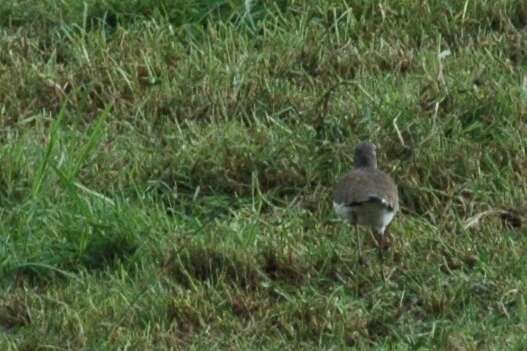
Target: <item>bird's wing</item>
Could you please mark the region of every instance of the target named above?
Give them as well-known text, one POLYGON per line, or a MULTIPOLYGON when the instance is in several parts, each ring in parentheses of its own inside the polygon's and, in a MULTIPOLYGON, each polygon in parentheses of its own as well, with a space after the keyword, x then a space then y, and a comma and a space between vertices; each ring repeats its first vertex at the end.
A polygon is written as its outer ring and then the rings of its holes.
POLYGON ((337 185, 334 195, 334 202, 342 204, 351 207, 360 205, 366 203, 378 203, 392 210, 398 208, 398 200, 397 189, 392 179, 386 174, 379 170, 371 170, 366 171, 361 169, 356 169, 347 174, 337 185))

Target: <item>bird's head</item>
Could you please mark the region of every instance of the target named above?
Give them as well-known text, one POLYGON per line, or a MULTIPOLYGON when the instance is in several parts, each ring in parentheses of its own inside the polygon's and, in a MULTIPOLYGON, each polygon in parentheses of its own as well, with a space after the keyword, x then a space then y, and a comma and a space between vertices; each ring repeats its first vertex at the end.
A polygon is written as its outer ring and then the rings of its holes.
POLYGON ((363 142, 358 144, 355 148, 354 163, 355 168, 377 168, 377 164, 376 147, 374 144, 367 142, 363 142))

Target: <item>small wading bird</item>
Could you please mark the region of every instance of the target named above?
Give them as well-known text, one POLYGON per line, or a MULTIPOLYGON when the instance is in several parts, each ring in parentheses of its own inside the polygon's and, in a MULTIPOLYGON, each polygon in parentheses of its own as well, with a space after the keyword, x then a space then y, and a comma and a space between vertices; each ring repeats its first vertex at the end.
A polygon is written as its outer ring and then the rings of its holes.
POLYGON ((358 260, 362 262, 361 239, 358 230, 357 225, 369 227, 374 231, 378 245, 381 268, 381 276, 384 282, 384 237, 385 231, 399 209, 397 187, 391 177, 377 168, 376 145, 364 142, 357 145, 355 149, 353 169, 338 182, 335 189, 333 200, 334 209, 339 216, 344 218, 355 226, 358 260))

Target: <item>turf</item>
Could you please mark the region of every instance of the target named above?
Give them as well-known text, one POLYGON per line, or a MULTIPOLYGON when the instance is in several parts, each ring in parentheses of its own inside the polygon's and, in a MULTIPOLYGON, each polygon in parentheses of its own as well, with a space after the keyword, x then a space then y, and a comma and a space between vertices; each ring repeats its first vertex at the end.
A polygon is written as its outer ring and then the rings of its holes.
POLYGON ((218 349, 265 350, 302 349, 470 350, 523 349, 527 333, 527 239, 525 226, 527 205, 527 5, 521 0, 471 1, 438 0, 410 1, 149 1, 73 0, 0 2, 0 329, 0 350, 205 350, 218 349), (378 143, 381 168, 393 175, 399 186, 402 209, 390 229, 392 245, 386 256, 386 284, 380 279, 375 245, 364 231, 367 266, 358 265, 352 228, 337 219, 331 208, 331 192, 336 180, 350 168, 354 144, 369 139, 378 143))

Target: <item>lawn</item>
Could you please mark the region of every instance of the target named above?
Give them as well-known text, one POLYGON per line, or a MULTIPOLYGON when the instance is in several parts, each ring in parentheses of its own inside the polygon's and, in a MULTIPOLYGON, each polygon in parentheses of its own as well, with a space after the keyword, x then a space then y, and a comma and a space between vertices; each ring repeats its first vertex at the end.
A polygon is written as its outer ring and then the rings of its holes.
POLYGON ((205 1, 17 0, 0 2, 0 350, 341 350, 523 350, 527 342, 527 4, 522 0, 421 0, 205 1), (363 228, 366 265, 358 265, 353 228, 337 218, 331 206, 334 183, 352 166, 354 145, 366 139, 378 144, 379 166, 398 182, 401 208, 390 229, 392 241, 385 263, 386 282, 381 281, 375 243, 363 228))

